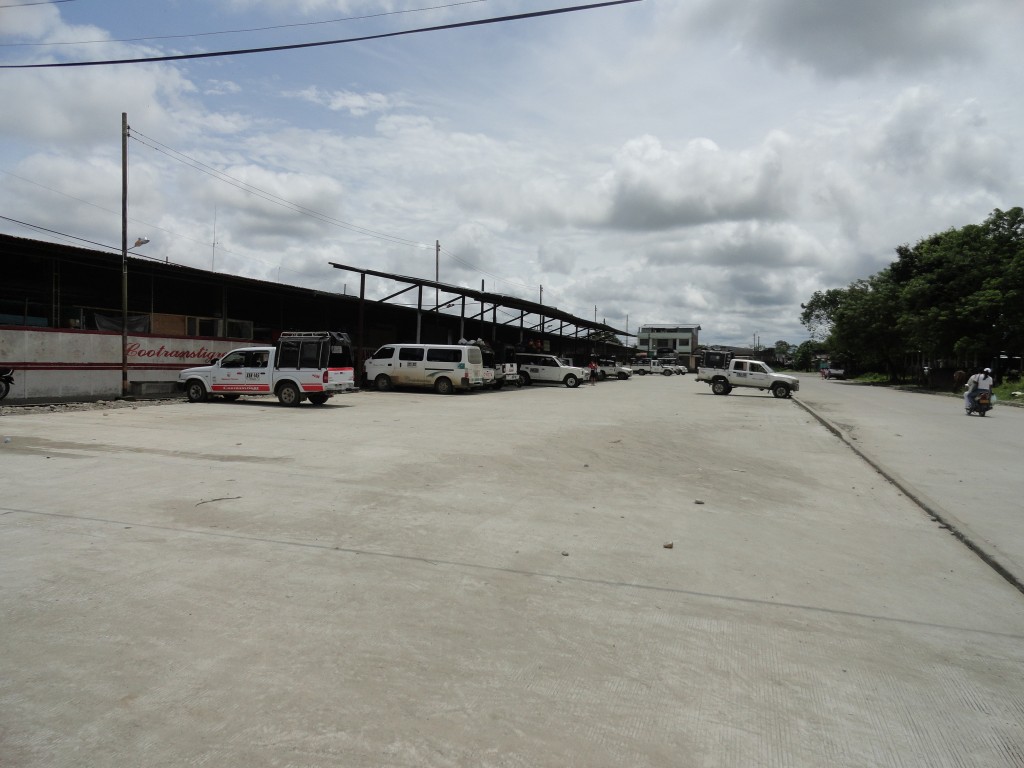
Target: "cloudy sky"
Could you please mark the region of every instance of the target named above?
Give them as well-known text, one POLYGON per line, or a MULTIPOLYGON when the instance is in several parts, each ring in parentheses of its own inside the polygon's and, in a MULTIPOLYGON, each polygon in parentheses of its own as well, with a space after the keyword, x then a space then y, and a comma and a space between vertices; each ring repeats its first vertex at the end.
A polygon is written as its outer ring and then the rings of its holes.
MULTIPOLYGON (((121 234, 121 113, 131 125, 129 236, 152 239, 140 253, 189 266, 351 293, 359 282, 329 261, 433 279, 439 240, 441 281, 534 299, 550 305, 633 332, 642 323, 700 323, 703 343, 804 341, 798 306, 816 290, 844 286, 891 263, 895 247, 1024 203, 1022 156, 1024 3, 1014 0, 642 0, 633 3, 514 21, 293 50, 156 63, 0 70, 0 232, 72 243, 35 226, 119 248, 121 234)), ((65 0, 0 0, 0 65, 127 59, 332 41, 582 5, 576 0, 65 0)), ((370 283, 378 297, 391 287, 370 283)))

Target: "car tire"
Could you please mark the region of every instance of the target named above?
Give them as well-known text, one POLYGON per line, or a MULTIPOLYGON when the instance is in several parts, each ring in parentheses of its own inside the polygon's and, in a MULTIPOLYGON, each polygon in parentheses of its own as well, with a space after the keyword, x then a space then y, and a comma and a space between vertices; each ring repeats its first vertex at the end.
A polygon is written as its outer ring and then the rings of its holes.
POLYGON ((790 394, 790 390, 789 386, 780 382, 772 385, 771 389, 772 395, 776 398, 787 398, 790 394))
POLYGON ((234 393, 226 394, 222 396, 225 402, 235 402, 240 398, 240 394, 234 393))
POLYGON ((391 378, 385 374, 379 374, 374 380, 374 386, 377 391, 385 392, 393 390, 393 384, 391 378))
POLYGON ((665 369, 664 371, 663 369, 662 375, 667 376, 671 376, 673 375, 673 371, 669 369, 665 369))
POLYGON ((188 401, 192 403, 204 402, 209 398, 204 384, 200 381, 196 380, 191 380, 186 385, 186 394, 188 401))
POLYGON ((580 382, 579 378, 572 374, 567 374, 563 380, 566 387, 571 388, 575 388, 579 386, 580 382))
POLYGON ((529 374, 521 371, 519 373, 519 386, 529 386, 532 382, 529 374))
POLYGON ((319 405, 323 405, 329 400, 329 395, 321 393, 316 394, 310 394, 308 398, 311 404, 319 406, 319 405))
POLYGON ((302 399, 302 395, 298 387, 294 384, 290 382, 285 382, 278 387, 277 394, 280 403, 285 406, 290 407, 298 406, 302 399))
POLYGON ((711 387, 713 394, 718 395, 728 395, 731 391, 731 386, 725 379, 719 379, 712 382, 711 387))
POLYGON ((598 375, 598 379, 601 381, 605 381, 606 380, 608 376, 607 372, 603 371, 599 371, 598 375))
POLYGON ((434 389, 437 394, 446 395, 454 394, 455 389, 451 381, 445 377, 436 378, 434 385, 434 389))
POLYGON ((643 368, 636 372, 641 376, 644 376, 648 373, 643 368))

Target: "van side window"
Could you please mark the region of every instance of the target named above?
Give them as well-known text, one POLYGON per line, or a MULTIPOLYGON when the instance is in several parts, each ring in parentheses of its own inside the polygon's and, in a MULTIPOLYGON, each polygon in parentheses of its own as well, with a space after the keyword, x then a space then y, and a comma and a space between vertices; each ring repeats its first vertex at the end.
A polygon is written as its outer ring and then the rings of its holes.
POLYGON ((432 362, 457 363, 461 362, 462 356, 462 349, 449 349, 427 348, 427 361, 432 362))
POLYGON ((394 347, 382 347, 373 354, 372 359, 391 359, 394 355, 394 347))
POLYGON ((747 365, 746 361, 736 361, 734 367, 734 371, 738 372, 747 370, 747 365))
POLYGON ((423 348, 413 347, 401 347, 399 350, 399 360, 406 361, 422 361, 424 357, 424 352, 423 348))

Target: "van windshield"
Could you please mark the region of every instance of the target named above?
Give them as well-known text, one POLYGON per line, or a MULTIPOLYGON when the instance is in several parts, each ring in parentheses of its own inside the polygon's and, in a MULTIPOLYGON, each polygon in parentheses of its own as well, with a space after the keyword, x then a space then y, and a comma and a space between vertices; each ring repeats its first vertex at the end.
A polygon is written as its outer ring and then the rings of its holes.
POLYGON ((482 354, 480 348, 473 346, 475 347, 469 347, 468 352, 468 360, 470 364, 482 364, 483 360, 482 354))

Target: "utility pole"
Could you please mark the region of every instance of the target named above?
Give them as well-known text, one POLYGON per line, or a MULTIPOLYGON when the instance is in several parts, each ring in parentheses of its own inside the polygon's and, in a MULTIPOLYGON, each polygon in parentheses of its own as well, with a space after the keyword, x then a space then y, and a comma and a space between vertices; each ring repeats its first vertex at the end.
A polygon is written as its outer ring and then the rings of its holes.
POLYGON ((121 393, 123 399, 129 396, 128 366, 127 356, 128 344, 127 331, 128 313, 127 309, 128 303, 127 218, 128 202, 128 133, 129 129, 126 112, 122 112, 121 140, 122 146, 122 223, 121 241, 122 263, 122 381, 121 393))
MULTIPOLYGON (((439 283, 439 264, 440 244, 439 240, 436 240, 435 245, 435 282, 439 283)), ((436 286, 435 291, 435 307, 439 312, 439 290, 436 286)))

